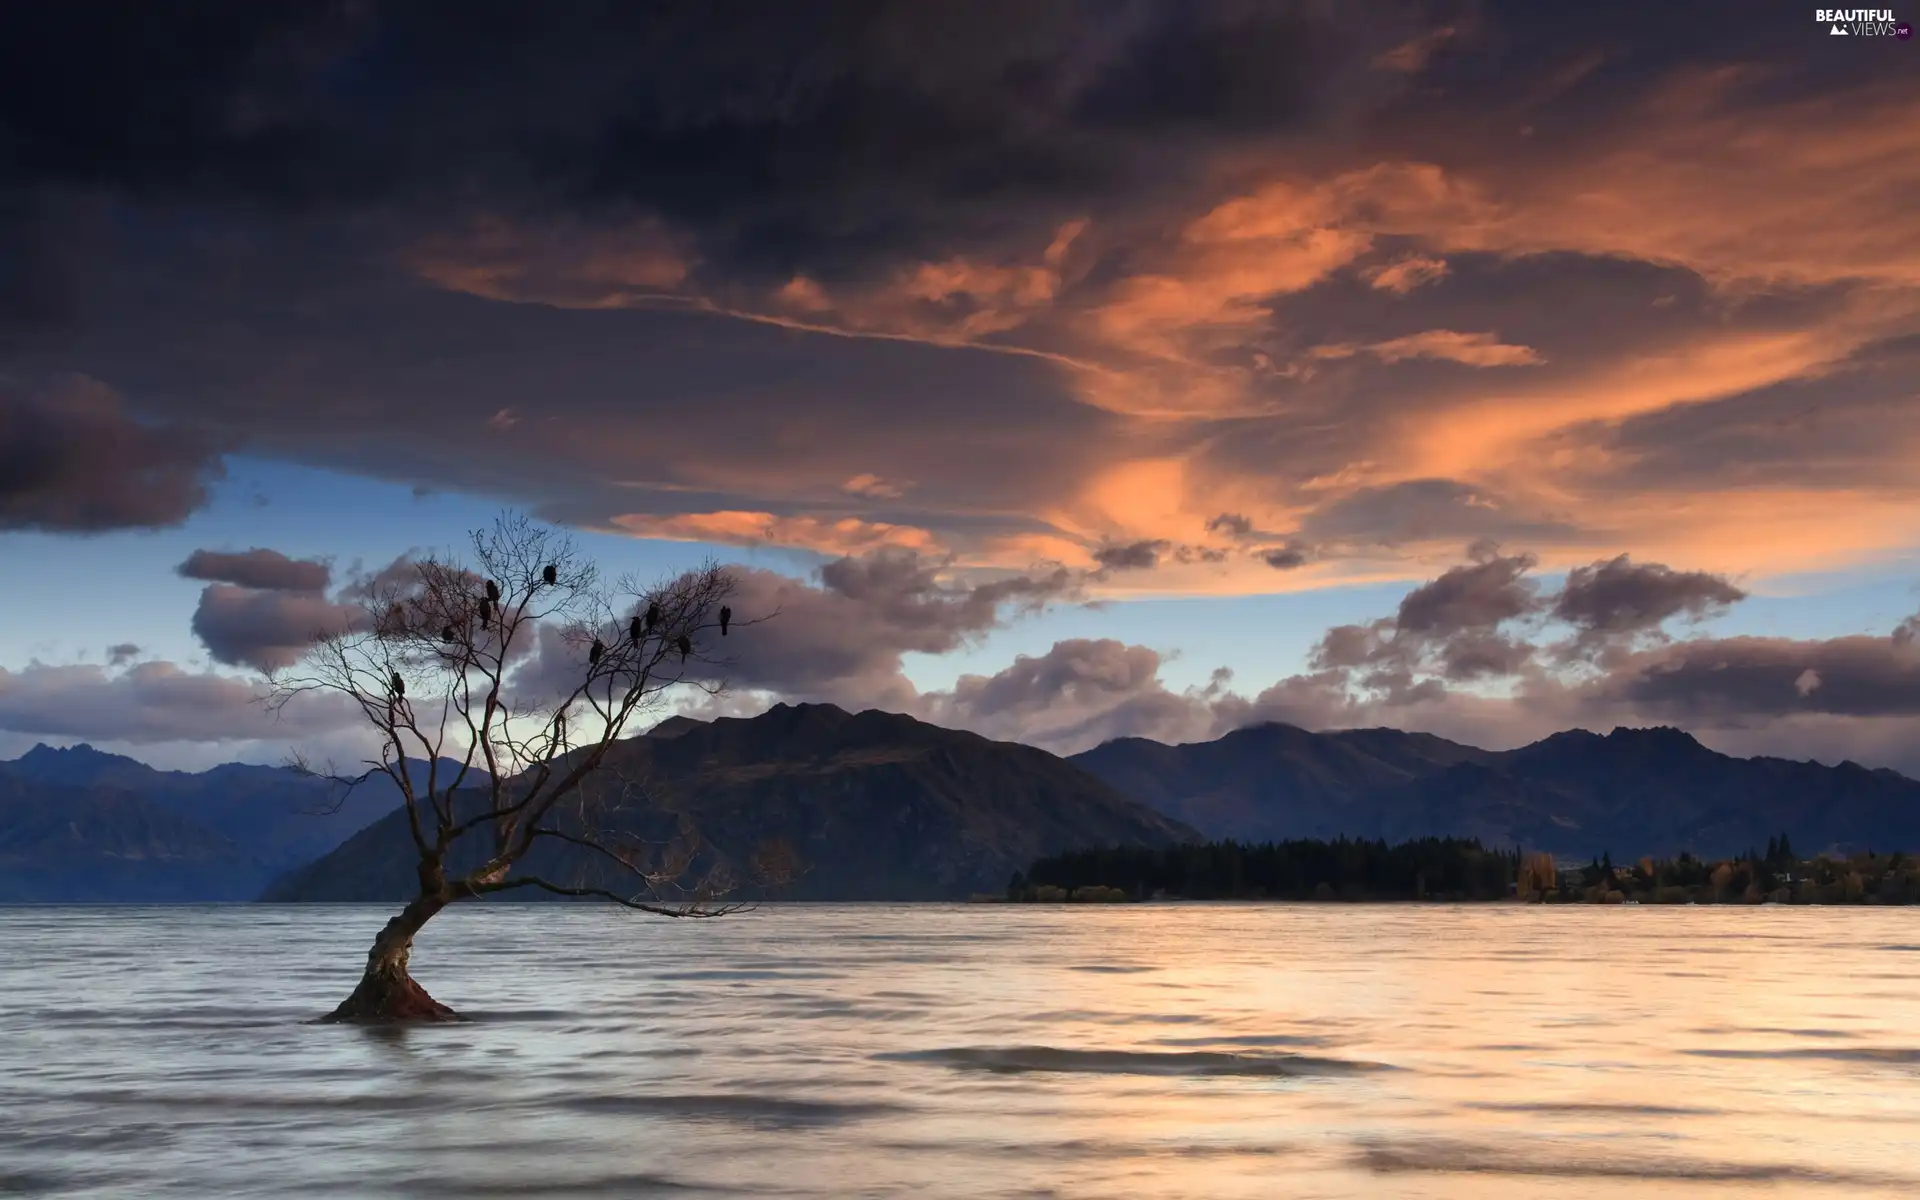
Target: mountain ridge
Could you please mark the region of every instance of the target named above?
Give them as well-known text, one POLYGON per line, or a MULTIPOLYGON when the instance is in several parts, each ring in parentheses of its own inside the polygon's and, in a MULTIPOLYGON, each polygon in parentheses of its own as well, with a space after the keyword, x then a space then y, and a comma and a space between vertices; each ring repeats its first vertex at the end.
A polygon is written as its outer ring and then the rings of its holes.
POLYGON ((0 892, 9 900, 115 902, 252 900, 281 873, 330 851, 356 831, 399 806, 398 787, 378 774, 350 791, 290 768, 231 762, 194 772, 164 770, 82 743, 58 749, 41 742, 14 760, 0 761, 0 776, 11 815, 0 848, 15 874, 0 892), (199 880, 154 866, 163 862, 198 863, 199 880), (127 855, 133 845, 151 853, 138 860, 127 855), (91 830, 94 841, 76 835, 91 830))
MULTIPOLYGON (((1673 726, 1566 730, 1499 752, 1387 727, 1316 732, 1278 722, 1247 726, 1210 741, 1173 744, 1121 737, 1069 758, 876 709, 853 712, 832 705, 780 704, 754 717, 671 717, 617 746, 608 766, 659 790, 731 855, 761 836, 787 838, 818 868, 788 894, 797 899, 936 899, 1001 888, 1026 855, 1092 846, 1109 839, 1465 836, 1573 857, 1740 853, 1785 830, 1805 849, 1920 849, 1920 783, 1887 768, 1722 755, 1673 726)), ((15 873, 0 898, 126 900, 284 898, 391 899, 413 884, 408 849, 374 851, 400 811, 391 783, 376 778, 330 817, 308 815, 327 798, 326 784, 284 768, 229 762, 198 772, 166 771, 82 744, 61 749, 40 745, 0 768, 0 855, 15 873), (361 866, 342 873, 334 855, 352 846, 361 866)))
MULTIPOLYGON (((621 822, 686 817, 718 860, 741 862, 762 842, 778 839, 791 845, 808 870, 778 896, 810 900, 936 900, 1004 889, 1010 876, 1044 854, 1084 844, 1166 845, 1198 836, 1197 831, 1142 805, 1042 749, 942 727, 873 708, 854 714, 829 704, 780 705, 754 717, 680 723, 664 737, 639 736, 620 741, 602 768, 613 777, 645 781, 652 814, 628 814, 621 822)), ((413 887, 412 852, 399 817, 390 816, 319 861, 278 880, 265 895, 272 900, 394 899, 413 887)), ((550 878, 582 869, 584 851, 557 848, 544 859, 529 859, 528 870, 550 878)))
POLYGON ((1171 746, 1118 738, 1070 759, 1110 782, 1149 791, 1163 811, 1194 824, 1211 837, 1254 841, 1350 835, 1397 839, 1427 836, 1476 837, 1489 844, 1521 844, 1571 856, 1740 852, 1785 829, 1800 843, 1844 850, 1880 846, 1920 847, 1920 783, 1889 769, 1720 754, 1674 726, 1618 727, 1604 735, 1583 729, 1564 730, 1512 750, 1488 751, 1435 737, 1382 728, 1314 733, 1281 722, 1245 727, 1216 740, 1171 746), (1341 760, 1328 750, 1338 743, 1357 754, 1341 760))

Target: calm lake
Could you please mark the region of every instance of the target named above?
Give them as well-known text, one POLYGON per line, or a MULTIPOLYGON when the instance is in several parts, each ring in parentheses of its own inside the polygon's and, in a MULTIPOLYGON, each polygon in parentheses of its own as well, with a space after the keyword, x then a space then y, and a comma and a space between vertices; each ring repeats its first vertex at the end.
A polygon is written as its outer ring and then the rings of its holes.
POLYGON ((0 1194, 87 1196, 1255 1197, 1820 1196, 1913 1196, 1920 1185, 1920 909, 1257 906, 969 907, 774 906, 712 922, 672 922, 586 907, 498 906, 449 912, 428 928, 415 953, 415 977, 476 1024, 382 1032, 301 1024, 345 996, 385 909, 351 907, 0 909, 0 1194))

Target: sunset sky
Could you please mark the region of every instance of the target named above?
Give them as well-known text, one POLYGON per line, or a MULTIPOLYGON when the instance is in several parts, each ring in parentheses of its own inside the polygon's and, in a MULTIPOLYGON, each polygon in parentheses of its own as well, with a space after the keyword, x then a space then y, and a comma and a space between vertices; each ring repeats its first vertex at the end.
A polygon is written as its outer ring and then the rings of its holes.
POLYGON ((401 4, 231 3, 14 5, 0 16, 0 752, 85 740, 168 767, 281 758, 290 745, 351 745, 353 733, 321 710, 270 721, 253 696, 353 580, 410 553, 449 548, 505 507, 570 527, 608 568, 655 577, 713 558, 741 565, 739 611, 780 615, 741 633, 730 696, 697 712, 752 713, 781 698, 886 708, 1067 753, 1121 734, 1198 741, 1252 721, 1399 726, 1502 747, 1575 725, 1678 724, 1720 749, 1920 769, 1920 42, 1831 35, 1808 8, 1778 4, 1263 3, 401 4))

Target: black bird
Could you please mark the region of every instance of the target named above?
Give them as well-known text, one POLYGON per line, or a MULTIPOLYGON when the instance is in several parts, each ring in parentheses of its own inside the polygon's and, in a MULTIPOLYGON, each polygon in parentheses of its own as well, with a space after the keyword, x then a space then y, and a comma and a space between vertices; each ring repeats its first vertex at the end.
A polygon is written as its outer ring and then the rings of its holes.
POLYGON ((545 584, 550 585, 554 585, 557 581, 557 565, 549 564, 543 570, 542 577, 545 584))
POLYGON ((637 643, 642 639, 644 633, 641 619, 637 614, 631 618, 628 630, 630 639, 637 643))
POLYGON ((488 599, 482 598, 478 605, 478 619, 483 625, 490 620, 492 613, 492 602, 488 599))
POLYGON ((404 697, 405 693, 405 686, 404 681, 399 673, 396 671, 392 673, 390 684, 392 692, 397 697, 404 697))
POLYGON ((591 645, 589 655, 590 664, 596 665, 601 661, 606 649, 601 639, 596 637, 591 645))
POLYGON ((451 643, 457 640, 457 634, 454 626, 449 624, 442 631, 443 640, 451 643))
POLYGON ((728 630, 732 615, 730 607, 726 606, 722 606, 719 611, 719 626, 722 637, 727 636, 728 630))
POLYGON ((488 600, 496 602, 500 599, 500 590, 495 580, 488 579, 485 585, 486 596, 488 600))
POLYGON ((650 633, 658 623, 660 616, 660 610, 656 601, 649 604, 645 617, 645 630, 650 633))
POLYGON ((676 645, 680 653, 683 664, 691 653, 691 645, 689 637, 683 634, 678 637, 676 641, 676 645))

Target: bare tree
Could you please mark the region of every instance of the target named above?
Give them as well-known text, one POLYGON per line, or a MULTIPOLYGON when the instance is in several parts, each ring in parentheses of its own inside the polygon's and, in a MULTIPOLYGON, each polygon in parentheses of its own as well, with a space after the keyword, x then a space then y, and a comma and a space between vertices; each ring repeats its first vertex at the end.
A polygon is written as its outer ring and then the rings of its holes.
MULTIPOLYGON (((676 686, 718 692, 710 635, 727 631, 732 578, 713 563, 648 588, 626 579, 609 591, 569 537, 514 514, 472 534, 472 566, 433 556, 374 579, 362 587, 363 618, 321 636, 296 670, 275 677, 269 703, 277 707, 306 692, 330 692, 351 699, 379 736, 380 750, 357 775, 326 774, 349 787, 383 774, 398 787, 417 858, 418 893, 378 932, 357 988, 325 1021, 459 1019, 410 977, 408 966, 413 939, 434 916, 453 903, 521 889, 604 899, 639 911, 680 918, 720 916, 733 876, 717 868, 688 884, 698 839, 685 825, 659 844, 607 831, 599 819, 631 797, 631 784, 609 791, 595 777, 621 734, 676 686), (591 857, 603 868, 580 880, 549 879, 523 869, 534 848, 555 842, 591 857)), ((747 867, 763 877, 778 874, 780 855, 761 850, 747 867)))

